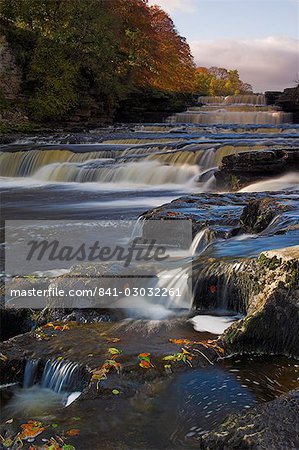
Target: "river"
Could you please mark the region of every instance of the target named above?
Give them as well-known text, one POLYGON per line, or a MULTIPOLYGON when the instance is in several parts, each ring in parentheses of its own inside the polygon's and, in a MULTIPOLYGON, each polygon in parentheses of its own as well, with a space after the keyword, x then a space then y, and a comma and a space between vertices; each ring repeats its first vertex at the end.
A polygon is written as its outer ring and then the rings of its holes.
MULTIPOLYGON (((6 220, 71 220, 74 227, 79 229, 85 221, 90 221, 89 236, 97 235, 96 220, 112 221, 127 220, 135 221, 149 210, 165 205, 163 211, 186 213, 209 224, 195 235, 188 255, 174 270, 179 269, 179 284, 186 262, 195 261, 200 274, 221 272, 223 261, 257 256, 261 251, 296 245, 299 241, 298 223, 299 211, 299 173, 289 173, 249 185, 236 193, 220 192, 216 186, 214 174, 224 156, 248 151, 275 150, 298 148, 299 125, 292 124, 291 115, 266 105, 263 94, 225 97, 201 97, 198 105, 168 118, 165 123, 120 125, 78 134, 64 132, 45 135, 25 136, 10 144, 2 145, 0 150, 0 186, 2 218, 6 220), (293 207, 277 217, 263 233, 234 235, 232 231, 245 204, 252 197, 272 196, 293 207), (181 202, 169 204, 180 197, 196 199, 202 207, 181 202), (288 231, 279 233, 288 226, 288 231)), ((84 448, 84 438, 93 446, 101 439, 104 448, 128 448, 179 448, 195 446, 201 434, 219 423, 228 413, 242 410, 271 399, 295 386, 298 369, 296 362, 285 358, 268 358, 263 362, 259 357, 225 360, 214 366, 178 375, 170 381, 147 388, 145 393, 136 394, 129 404, 121 398, 119 411, 112 407, 108 399, 82 402, 79 408, 73 405, 68 419, 80 415, 85 430, 78 448, 84 448), (109 435, 115 427, 119 430, 123 447, 117 447, 116 436, 109 435), (104 408, 108 415, 102 416, 97 408, 104 408), (149 400, 145 405, 144 394, 149 400)), ((154 309, 154 316, 144 317, 144 311, 131 322, 120 322, 124 338, 132 354, 147 350, 162 353, 168 348, 164 342, 175 335, 212 337, 221 333, 230 323, 229 315, 244 314, 242 307, 229 304, 229 273, 225 272, 223 288, 212 308, 205 299, 188 301, 187 305, 197 317, 192 328, 188 316, 184 326, 180 314, 174 326, 164 331, 169 303, 163 306, 163 311, 154 309), (149 331, 153 325, 153 318, 156 332, 149 331)), ((91 331, 87 335, 81 327, 74 341, 80 339, 83 348, 70 350, 69 356, 74 359, 81 351, 92 353, 95 345, 97 325, 90 325, 91 331)), ((17 400, 9 406, 10 413, 24 419, 26 407, 37 395, 35 391, 31 394, 15 394, 17 400), (20 400, 24 407, 23 414, 16 405, 20 400)), ((63 420, 54 398, 53 403, 57 421, 63 420)), ((140 386, 137 382, 127 389, 138 390, 140 386)), ((179 309, 186 309, 186 302, 176 305, 179 309)), ((201 286, 196 286, 199 297, 201 286)), ((170 321, 176 320, 172 312, 170 321)))

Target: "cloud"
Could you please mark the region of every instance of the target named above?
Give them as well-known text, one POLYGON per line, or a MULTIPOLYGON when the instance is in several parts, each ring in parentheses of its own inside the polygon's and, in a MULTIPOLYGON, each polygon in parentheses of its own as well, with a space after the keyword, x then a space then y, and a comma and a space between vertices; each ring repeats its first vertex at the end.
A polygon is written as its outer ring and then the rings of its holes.
POLYGON ((157 5, 170 14, 177 12, 188 14, 189 14, 195 11, 195 4, 196 0, 150 0, 149 3, 151 5, 157 5))
POLYGON ((289 86, 293 86, 299 75, 298 52, 298 42, 297 40, 279 36, 273 36, 260 39, 244 40, 231 40, 226 39, 210 41, 205 40, 189 42, 197 65, 206 67, 217 66, 238 70, 242 80, 253 85, 254 90, 258 92, 262 92, 266 90, 281 90, 289 86))

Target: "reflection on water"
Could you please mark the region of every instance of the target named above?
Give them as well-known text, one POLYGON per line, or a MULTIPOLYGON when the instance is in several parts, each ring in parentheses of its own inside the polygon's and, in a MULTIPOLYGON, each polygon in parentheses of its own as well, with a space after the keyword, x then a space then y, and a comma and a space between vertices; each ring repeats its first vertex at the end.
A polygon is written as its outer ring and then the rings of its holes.
POLYGON ((234 412, 245 411, 256 404, 272 400, 284 392, 299 386, 299 366, 295 363, 289 361, 285 358, 272 358, 245 357, 241 358, 233 358, 224 360, 216 366, 198 370, 178 376, 177 388, 180 401, 177 410, 176 429, 173 435, 174 441, 194 439, 206 431, 210 430, 220 423, 229 414, 234 412))
MULTIPOLYGON (((121 394, 112 398, 104 395, 104 390, 99 397, 81 397, 62 411, 61 407, 67 403, 68 394, 59 394, 36 385, 28 389, 15 388, 13 396, 2 411, 6 417, 16 417, 22 421, 29 418, 38 418, 46 421, 51 420, 66 427, 76 416, 80 422, 80 439, 76 445, 76 449, 86 449, 86 441, 92 449, 101 441, 103 449, 109 448, 122 449, 137 448, 141 449, 192 448, 198 446, 198 440, 201 435, 217 426, 231 413, 244 412, 260 403, 270 401, 282 394, 299 386, 299 362, 280 357, 244 357, 225 358, 214 365, 177 374, 163 379, 142 383, 126 380, 125 376, 113 377, 110 383, 111 389, 117 387, 121 394)), ((73 400, 78 396, 73 395, 73 400)))
MULTIPOLYGON (((237 412, 245 412, 250 408, 260 403, 272 400, 281 394, 299 385, 298 377, 299 373, 298 365, 293 361, 289 361, 285 358, 272 358, 245 357, 224 360, 215 365, 177 375, 171 380, 161 385, 154 385, 145 393, 137 393, 132 405, 140 412, 142 402, 147 403, 147 407, 143 406, 142 413, 143 417, 140 423, 130 424, 127 430, 128 434, 132 433, 139 442, 141 434, 145 441, 140 448, 160 449, 165 448, 188 448, 198 446, 198 438, 205 432, 211 430, 225 419, 229 414, 237 412), (139 424, 141 429, 135 432, 139 424)), ((130 438, 124 438, 126 445, 130 438)))

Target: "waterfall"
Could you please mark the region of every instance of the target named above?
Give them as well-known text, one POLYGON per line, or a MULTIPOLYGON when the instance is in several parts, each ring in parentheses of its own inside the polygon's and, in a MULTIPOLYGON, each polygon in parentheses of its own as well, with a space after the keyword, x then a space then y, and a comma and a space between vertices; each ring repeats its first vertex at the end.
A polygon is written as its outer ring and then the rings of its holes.
POLYGON ((37 373, 38 365, 39 361, 37 360, 28 360, 25 367, 23 379, 23 386, 24 388, 28 388, 33 385, 35 384, 37 373))
POLYGON ((265 95, 261 94, 243 94, 239 95, 230 95, 225 97, 223 96, 201 96, 197 99, 199 103, 208 104, 240 104, 261 105, 265 105, 266 103, 265 95))
POLYGON ((247 298, 250 294, 249 290, 243 291, 242 287, 246 276, 246 270, 243 274, 243 263, 226 261, 212 260, 199 261, 194 262, 193 269, 193 293, 195 301, 195 307, 200 310, 217 311, 232 311, 236 313, 242 313, 246 312, 247 304, 247 298))
POLYGON ((192 107, 185 112, 175 114, 168 119, 168 122, 175 123, 187 124, 187 123, 208 125, 219 124, 272 124, 272 125, 292 122, 292 114, 279 111, 274 107, 267 107, 264 95, 247 94, 249 95, 236 95, 224 97, 199 97, 198 101, 201 104, 213 105, 215 107, 206 107, 196 108, 192 107), (242 105, 246 106, 243 108, 239 107, 242 105))
POLYGON ((23 381, 22 387, 18 386, 14 386, 11 397, 3 409, 4 416, 8 417, 23 418, 40 418, 44 416, 48 416, 63 407, 67 407, 80 396, 84 387, 88 382, 86 369, 82 366, 68 361, 60 360, 53 361, 49 360, 45 363, 41 360, 33 360, 27 360, 24 370, 23 381))
POLYGON ((192 180, 195 176, 199 174, 199 170, 198 166, 185 164, 181 166, 164 165, 157 161, 144 161, 140 162, 129 162, 125 164, 116 164, 112 166, 93 168, 88 164, 79 165, 70 163, 56 164, 51 164, 40 169, 33 177, 44 181, 63 182, 81 182, 116 183, 148 185, 177 184, 184 184, 192 180))
POLYGON ((119 307, 126 310, 128 317, 132 318, 157 320, 166 319, 174 314, 177 315, 180 309, 184 314, 192 308, 193 301, 192 290, 191 265, 190 263, 180 267, 173 268, 166 270, 161 270, 156 277, 149 281, 146 287, 148 289, 158 289, 160 293, 153 296, 134 296, 122 298, 119 303, 119 307))
POLYGON ((194 255, 200 253, 210 242, 208 234, 209 230, 207 228, 203 228, 205 229, 199 231, 194 238, 190 247, 190 251, 191 255, 194 255))
POLYGON ((223 101, 224 97, 220 96, 201 96, 198 98, 198 102, 201 103, 205 104, 206 102, 207 104, 214 103, 223 103, 223 101))
POLYGON ((260 105, 264 105, 266 104, 266 100, 265 95, 261 94, 256 95, 254 94, 245 94, 241 95, 232 95, 225 97, 224 103, 227 104, 241 104, 260 105))
POLYGON ((191 285, 191 279, 190 275, 191 271, 191 267, 188 263, 187 265, 173 269, 161 271, 158 275, 158 280, 157 287, 162 289, 165 288, 168 293, 168 296, 165 301, 164 304, 165 307, 170 310, 175 309, 183 309, 190 310, 192 307, 193 299, 191 285))
POLYGON ((104 162, 108 158, 112 160, 117 156, 121 156, 122 152, 104 151, 77 153, 67 150, 37 150, 35 149, 30 151, 8 152, 0 152, 0 176, 10 177, 23 176, 29 176, 35 173, 38 169, 48 165, 68 162, 73 163, 81 163, 85 161, 104 159, 104 162))
POLYGON ((131 240, 134 240, 135 238, 142 237, 143 233, 144 221, 146 220, 141 216, 140 216, 135 223, 132 231, 131 240))
POLYGON ((273 124, 290 123, 292 120, 292 114, 278 111, 267 112, 263 111, 245 112, 237 112, 217 110, 212 112, 200 111, 196 113, 188 111, 184 113, 178 113, 170 119, 171 123, 183 123, 205 124, 209 125, 218 124, 273 124))
POLYGON ((56 182, 69 182, 84 183, 88 182, 105 183, 116 183, 150 185, 177 184, 182 185, 190 182, 203 171, 219 166, 223 157, 229 155, 249 151, 257 151, 274 143, 266 141, 262 146, 248 140, 247 145, 241 145, 236 142, 222 145, 218 143, 213 144, 199 143, 189 143, 178 149, 166 147, 162 149, 154 147, 135 150, 131 149, 123 153, 120 159, 103 158, 103 152, 97 152, 74 153, 67 151, 46 151, 14 152, 0 153, 0 175, 12 177, 31 177, 31 181, 56 182))
POLYGON ((29 388, 38 383, 42 388, 46 388, 58 393, 65 392, 73 392, 71 391, 82 389, 82 368, 79 364, 63 360, 55 360, 57 361, 48 360, 42 369, 41 360, 27 360, 24 372, 23 383, 23 388, 29 388))
POLYGON ((294 173, 290 173, 274 178, 257 182, 247 186, 239 191, 241 192, 252 192, 271 191, 294 190, 299 190, 299 174, 295 172, 294 173))

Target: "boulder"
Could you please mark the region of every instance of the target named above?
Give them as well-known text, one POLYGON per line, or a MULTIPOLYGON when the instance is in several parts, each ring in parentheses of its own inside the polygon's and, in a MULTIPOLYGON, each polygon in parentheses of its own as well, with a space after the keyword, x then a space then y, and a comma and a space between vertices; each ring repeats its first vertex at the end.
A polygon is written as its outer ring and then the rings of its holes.
POLYGON ((224 157, 218 171, 215 173, 216 183, 219 188, 228 188, 231 190, 238 190, 250 184, 286 173, 292 171, 299 171, 299 149, 280 149, 282 150, 264 151, 253 151, 229 155, 224 157))
POLYGON ((253 294, 249 299, 247 309, 247 314, 245 318, 235 323, 223 333, 222 339, 227 353, 258 352, 269 354, 281 354, 294 357, 299 357, 299 246, 295 246, 284 249, 274 250, 270 252, 265 252, 260 255, 256 263, 256 278, 251 281, 257 285, 256 291, 252 290, 253 294))
POLYGON ((31 330, 33 323, 31 315, 32 311, 28 309, 24 309, 2 308, 1 306, 0 313, 0 341, 6 340, 14 336, 25 333, 31 330))
POLYGON ((286 205, 280 203, 272 198, 264 198, 262 199, 258 199, 250 200, 245 207, 240 218, 240 224, 244 231, 248 233, 259 233, 266 229, 270 224, 275 217, 285 211, 289 209, 286 205))
POLYGON ((293 119, 295 123, 299 123, 299 83, 296 87, 290 88, 285 89, 283 93, 280 95, 276 101, 276 105, 277 105, 287 112, 292 112, 293 114, 293 119))
POLYGON ((299 408, 299 389, 296 389, 281 397, 265 404, 261 404, 251 410, 246 414, 233 415, 228 417, 217 429, 204 435, 199 446, 200 449, 215 450, 235 449, 268 450, 294 450, 299 448, 299 424, 298 420, 299 408))

